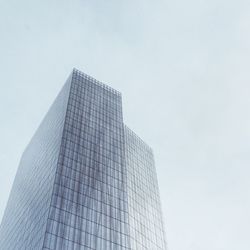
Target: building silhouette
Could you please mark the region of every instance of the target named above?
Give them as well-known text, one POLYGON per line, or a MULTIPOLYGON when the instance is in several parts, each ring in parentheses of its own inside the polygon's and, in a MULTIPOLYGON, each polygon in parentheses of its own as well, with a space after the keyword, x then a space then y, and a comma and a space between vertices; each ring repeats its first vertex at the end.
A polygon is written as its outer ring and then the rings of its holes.
POLYGON ((78 250, 82 249, 107 250, 118 250, 123 249, 138 250, 142 249, 155 250, 166 249, 166 245, 157 180, 152 149, 123 123, 121 93, 107 86, 79 71, 74 69, 26 149, 22 156, 2 222, 0 228, 0 250, 78 250))

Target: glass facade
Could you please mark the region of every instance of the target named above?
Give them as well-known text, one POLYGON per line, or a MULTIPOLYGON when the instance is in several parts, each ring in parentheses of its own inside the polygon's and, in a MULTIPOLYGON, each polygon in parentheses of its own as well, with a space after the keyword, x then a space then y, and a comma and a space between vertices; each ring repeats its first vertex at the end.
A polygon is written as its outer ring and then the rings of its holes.
POLYGON ((162 216, 160 200, 157 179, 154 163, 154 159, 152 149, 146 144, 131 130, 126 126, 124 126, 125 136, 125 158, 127 173, 127 185, 128 207, 130 234, 131 249, 141 250, 150 249, 161 250, 166 249, 166 245, 163 221, 162 216))
POLYGON ((107 250, 113 250, 166 249, 157 181, 152 151, 144 142, 125 126, 123 122, 121 93, 74 69, 71 75, 24 153, 18 170, 0 229, 0 249, 7 250, 32 250, 36 249, 59 250, 76 250, 80 249, 107 250))
POLYGON ((0 250, 27 250, 42 249, 45 231, 55 175, 59 151, 62 139, 63 125, 65 118, 65 112, 67 104, 69 89, 71 81, 71 75, 61 91, 24 152, 22 156, 3 218, 0 227, 0 250))

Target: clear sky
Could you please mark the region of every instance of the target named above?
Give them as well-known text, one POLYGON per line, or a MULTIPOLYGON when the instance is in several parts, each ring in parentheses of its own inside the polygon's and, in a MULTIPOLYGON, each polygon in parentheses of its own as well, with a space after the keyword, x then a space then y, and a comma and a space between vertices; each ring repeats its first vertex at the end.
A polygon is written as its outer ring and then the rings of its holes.
POLYGON ((42 0, 0 0, 0 70, 1 74, 0 91, 0 220, 3 214, 21 154, 74 66, 75 67, 121 91, 123 95, 124 117, 126 123, 154 149, 167 234, 168 250, 250 250, 250 244, 250 114, 250 69, 250 0, 153 0, 110 0, 106 1, 88 0, 42 0))

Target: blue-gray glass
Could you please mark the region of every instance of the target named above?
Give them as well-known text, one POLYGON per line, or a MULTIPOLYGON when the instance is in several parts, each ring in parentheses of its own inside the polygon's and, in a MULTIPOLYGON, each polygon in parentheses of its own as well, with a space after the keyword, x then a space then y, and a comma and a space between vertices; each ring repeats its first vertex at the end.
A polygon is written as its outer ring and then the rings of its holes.
POLYGON ((44 245, 44 249, 129 249, 127 202, 124 187, 124 173, 125 169, 124 164, 124 150, 123 145, 124 139, 121 100, 121 94, 103 85, 91 78, 75 70, 73 73, 72 82, 67 109, 61 146, 55 180, 44 245))
POLYGON ((63 128, 70 84, 71 82, 71 75, 61 91, 44 119, 23 154, 20 163, 14 182, 8 202, 0 228, 0 250, 27 250, 42 249, 47 221, 56 169, 61 142, 63 128))
POLYGON ((128 211, 129 215, 130 239, 131 245, 131 249, 142 250, 148 249, 157 250, 161 250, 166 249, 166 244, 165 235, 162 217, 161 207, 158 186, 153 154, 152 149, 146 144, 131 130, 126 126, 124 127, 125 133, 125 157, 127 173, 127 190, 129 209, 128 211))
POLYGON ((123 124, 121 94, 115 90, 74 69, 71 75, 46 116, 24 153, 22 157, 0 229, 0 250, 78 250, 82 249, 103 250, 114 250, 165 249, 165 242, 158 188, 152 153, 149 147, 123 124))

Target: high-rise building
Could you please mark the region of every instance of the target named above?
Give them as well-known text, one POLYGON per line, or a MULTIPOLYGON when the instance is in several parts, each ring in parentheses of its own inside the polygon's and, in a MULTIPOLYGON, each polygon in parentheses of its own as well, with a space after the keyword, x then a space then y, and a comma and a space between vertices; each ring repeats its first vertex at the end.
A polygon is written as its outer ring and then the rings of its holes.
POLYGON ((123 123, 121 93, 105 85, 83 73, 74 69, 22 156, 2 222, 0 228, 0 250, 78 250, 82 249, 105 250, 138 250, 142 249, 155 250, 166 249, 166 245, 157 180, 152 149, 123 123))

